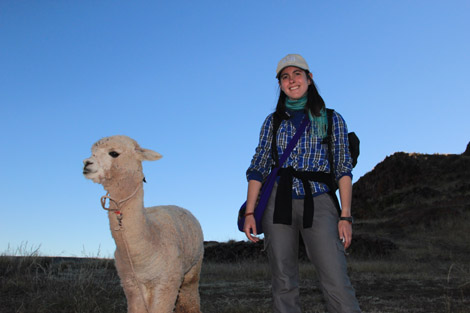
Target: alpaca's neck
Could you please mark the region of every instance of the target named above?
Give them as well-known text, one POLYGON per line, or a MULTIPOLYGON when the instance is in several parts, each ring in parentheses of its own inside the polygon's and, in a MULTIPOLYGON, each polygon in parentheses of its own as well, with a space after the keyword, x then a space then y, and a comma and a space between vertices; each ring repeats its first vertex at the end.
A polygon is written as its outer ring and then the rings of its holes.
MULTIPOLYGON (((108 215, 109 216, 111 232, 115 242, 118 253, 124 257, 128 257, 127 253, 129 253, 131 258, 145 258, 145 255, 141 255, 143 250, 140 247, 147 245, 153 235, 150 232, 145 212, 144 213, 142 181, 133 186, 127 185, 127 187, 117 186, 114 188, 109 188, 109 197, 117 202, 127 198, 135 192, 131 198, 119 205, 119 209, 113 201, 109 203, 111 209, 118 209, 122 215, 120 226, 118 215, 115 211, 110 211, 108 215)), ((156 238, 153 238, 151 242, 155 242, 156 238)))

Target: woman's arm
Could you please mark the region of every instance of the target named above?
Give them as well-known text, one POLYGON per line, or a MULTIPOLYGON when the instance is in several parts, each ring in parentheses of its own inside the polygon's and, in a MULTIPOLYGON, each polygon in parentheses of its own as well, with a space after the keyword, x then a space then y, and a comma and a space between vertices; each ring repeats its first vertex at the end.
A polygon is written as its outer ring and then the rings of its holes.
MULTIPOLYGON (((351 217, 352 188, 352 181, 350 176, 345 175, 338 180, 340 198, 341 206, 341 217, 351 217)), ((348 221, 340 220, 338 224, 339 238, 344 239, 343 244, 346 249, 350 246, 352 238, 352 224, 348 221)))
MULTIPOLYGON (((252 213, 254 212, 256 203, 262 184, 262 183, 256 180, 249 180, 248 184, 248 188, 246 206, 246 210, 245 214, 252 213)), ((256 237, 257 233, 256 224, 253 213, 250 215, 246 215, 245 219, 244 230, 246 236, 250 241, 255 242, 259 241, 259 238, 256 237)))

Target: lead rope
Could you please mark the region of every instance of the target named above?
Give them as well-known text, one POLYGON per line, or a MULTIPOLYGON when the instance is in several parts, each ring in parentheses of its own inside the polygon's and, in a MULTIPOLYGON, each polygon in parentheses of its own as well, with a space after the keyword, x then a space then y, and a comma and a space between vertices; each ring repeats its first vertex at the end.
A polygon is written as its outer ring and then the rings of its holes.
POLYGON ((109 192, 104 196, 102 196, 100 200, 103 208, 108 211, 112 211, 116 214, 118 222, 118 226, 113 230, 117 231, 121 231, 120 234, 125 246, 127 254, 133 275, 138 287, 147 313, 150 313, 147 302, 146 302, 143 290, 142 289, 141 282, 138 280, 133 263, 131 258, 128 244, 124 234, 124 229, 122 226, 122 218, 123 216, 121 210, 121 204, 122 204, 132 198, 137 193, 140 188, 140 184, 133 193, 129 196, 123 200, 117 201, 109 197, 109 192), (108 199, 110 203, 113 202, 117 208, 112 210, 110 207, 106 207, 106 199, 108 199))

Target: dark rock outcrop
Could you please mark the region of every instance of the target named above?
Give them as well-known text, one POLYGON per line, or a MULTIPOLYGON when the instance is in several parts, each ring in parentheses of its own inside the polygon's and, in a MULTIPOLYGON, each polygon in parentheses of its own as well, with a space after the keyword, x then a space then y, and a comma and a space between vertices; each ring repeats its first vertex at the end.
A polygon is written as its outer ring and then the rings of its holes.
MULTIPOLYGON (((470 159, 467 155, 411 154, 399 152, 388 157, 371 171, 359 179, 353 186, 353 200, 352 204, 355 216, 360 219, 383 218, 397 218, 396 215, 402 214, 419 216, 424 214, 415 211, 428 211, 428 208, 437 207, 445 207, 450 210, 462 210, 466 208, 470 198, 470 159)), ((435 214, 441 214, 441 210, 435 210, 435 214)), ((421 219, 409 219, 415 222, 421 221, 421 219)))
POLYGON ((470 141, 467 145, 465 152, 462 154, 465 156, 470 156, 470 141))

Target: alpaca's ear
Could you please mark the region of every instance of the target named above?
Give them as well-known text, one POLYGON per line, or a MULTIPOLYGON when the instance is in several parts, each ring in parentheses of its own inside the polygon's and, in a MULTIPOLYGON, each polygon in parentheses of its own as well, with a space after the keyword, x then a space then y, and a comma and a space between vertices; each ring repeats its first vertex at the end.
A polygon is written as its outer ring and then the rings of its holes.
POLYGON ((140 156, 141 161, 145 160, 152 161, 157 160, 162 158, 162 155, 154 151, 147 149, 141 148, 137 148, 136 151, 140 156))

